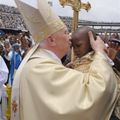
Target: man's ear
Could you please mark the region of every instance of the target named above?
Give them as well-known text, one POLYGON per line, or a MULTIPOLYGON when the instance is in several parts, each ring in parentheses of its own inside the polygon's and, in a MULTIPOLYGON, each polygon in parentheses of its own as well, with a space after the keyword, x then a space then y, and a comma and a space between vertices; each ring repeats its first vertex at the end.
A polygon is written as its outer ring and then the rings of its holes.
POLYGON ((51 46, 55 46, 56 45, 55 38, 51 36, 50 35, 47 39, 48 44, 51 46))

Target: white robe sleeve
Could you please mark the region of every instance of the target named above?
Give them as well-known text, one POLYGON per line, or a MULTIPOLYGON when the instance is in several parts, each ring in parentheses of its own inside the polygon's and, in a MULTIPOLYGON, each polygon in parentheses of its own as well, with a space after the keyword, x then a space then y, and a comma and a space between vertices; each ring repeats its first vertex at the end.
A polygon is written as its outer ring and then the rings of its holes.
POLYGON ((1 88, 6 81, 7 81, 8 75, 8 69, 2 57, 0 55, 0 86, 1 88))

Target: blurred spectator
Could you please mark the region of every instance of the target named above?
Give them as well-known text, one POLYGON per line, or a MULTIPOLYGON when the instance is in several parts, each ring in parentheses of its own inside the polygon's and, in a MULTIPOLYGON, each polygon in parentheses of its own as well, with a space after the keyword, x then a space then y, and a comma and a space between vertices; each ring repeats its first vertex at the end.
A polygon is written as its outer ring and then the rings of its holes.
POLYGON ((0 44, 0 55, 3 56, 3 50, 4 52, 3 46, 4 45, 0 44))
MULTIPOLYGON (((10 61, 9 54, 11 50, 11 46, 9 42, 9 41, 6 40, 4 43, 4 52, 3 56, 2 56, 6 64, 9 71, 10 71, 10 61)), ((8 79, 6 83, 7 85, 9 78, 9 73, 8 75, 8 79)))
POLYGON ((27 53, 31 47, 32 45, 32 43, 27 36, 23 36, 25 37, 21 37, 21 50, 22 58, 24 58, 24 57, 27 53))
POLYGON ((115 39, 119 39, 119 34, 117 33, 113 33, 111 36, 111 38, 115 39))
POLYGON ((12 47, 13 49, 9 55, 10 57, 10 67, 9 80, 9 84, 12 85, 13 83, 14 75, 20 64, 22 60, 22 57, 20 51, 20 47, 18 43, 16 43, 12 45, 12 47))

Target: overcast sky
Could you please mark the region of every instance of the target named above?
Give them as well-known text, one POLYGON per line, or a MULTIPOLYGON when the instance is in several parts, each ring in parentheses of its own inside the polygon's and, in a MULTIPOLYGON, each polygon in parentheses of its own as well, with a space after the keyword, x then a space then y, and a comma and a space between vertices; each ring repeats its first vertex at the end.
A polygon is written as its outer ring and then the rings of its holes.
MULTIPOLYGON (((89 1, 90 2, 92 7, 90 11, 88 12, 84 11, 86 10, 81 10, 80 13, 79 18, 83 20, 97 21, 108 22, 120 22, 120 0, 82 0, 80 1, 85 2, 89 1)), ((48 0, 53 2, 53 8, 57 13, 58 15, 65 16, 72 16, 72 9, 66 5, 64 9, 59 3, 59 0, 48 0)), ((15 6, 14 0, 0 0, 0 4, 6 4, 11 6, 15 6)), ((33 5, 34 0, 26 0, 32 3, 33 5)))

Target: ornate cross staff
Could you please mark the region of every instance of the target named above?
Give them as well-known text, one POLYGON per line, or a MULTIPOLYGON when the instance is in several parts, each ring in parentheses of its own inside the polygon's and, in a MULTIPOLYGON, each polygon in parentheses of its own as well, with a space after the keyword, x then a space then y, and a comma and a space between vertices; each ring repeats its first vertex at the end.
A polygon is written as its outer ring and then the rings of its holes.
POLYGON ((91 6, 89 2, 85 3, 82 3, 81 0, 59 0, 60 4, 64 7, 65 5, 70 6, 72 7, 73 11, 73 15, 72 28, 72 32, 73 32, 77 29, 78 25, 79 13, 80 10, 83 9, 84 9, 88 12, 90 10, 91 6))

